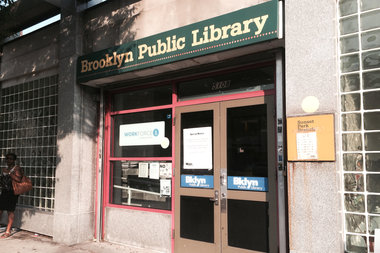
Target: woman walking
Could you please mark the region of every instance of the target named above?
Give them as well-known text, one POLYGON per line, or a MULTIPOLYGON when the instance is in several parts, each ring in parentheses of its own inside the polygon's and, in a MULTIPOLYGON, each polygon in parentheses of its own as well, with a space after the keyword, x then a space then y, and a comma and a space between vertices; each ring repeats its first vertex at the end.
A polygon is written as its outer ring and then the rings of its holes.
POLYGON ((22 172, 19 166, 15 164, 17 157, 15 153, 10 153, 6 155, 6 159, 7 167, 2 169, 0 176, 0 188, 1 192, 0 197, 0 218, 1 218, 3 211, 7 211, 8 217, 8 222, 5 233, 2 234, 0 238, 7 238, 11 235, 11 231, 12 225, 14 221, 15 215, 15 210, 18 198, 18 195, 14 195, 12 184, 12 180, 20 182, 22 178, 22 172))

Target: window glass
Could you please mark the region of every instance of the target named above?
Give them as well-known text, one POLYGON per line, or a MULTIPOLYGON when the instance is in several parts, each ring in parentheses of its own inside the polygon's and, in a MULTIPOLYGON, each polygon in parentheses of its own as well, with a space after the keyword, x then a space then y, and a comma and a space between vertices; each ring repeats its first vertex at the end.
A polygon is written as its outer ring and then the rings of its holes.
POLYGON ((369 72, 363 73, 363 88, 365 89, 369 89, 380 88, 380 71, 373 71, 369 72))
POLYGON ((125 110, 132 109, 147 107, 157 106, 171 104, 172 102, 172 85, 165 85, 167 86, 152 87, 152 88, 130 91, 122 93, 116 93, 112 94, 112 110, 115 111, 125 110))
POLYGON ((24 173, 32 178, 34 189, 18 197, 18 204, 29 207, 39 209, 45 211, 54 211, 55 175, 57 160, 57 127, 58 75, 55 75, 7 87, 1 89, 0 104, 1 117, 0 126, 0 152, 3 156, 0 161, 4 163, 4 155, 11 151, 17 154, 19 162, 22 166, 24 173))
POLYGON ((345 252, 374 252, 374 230, 380 228, 380 123, 380 70, 380 22, 380 0, 339 0, 338 7, 340 17, 339 25, 340 61, 341 121, 341 135, 342 139, 344 192, 343 193, 344 203, 345 225, 345 252), (361 233, 361 235, 353 235, 348 233, 361 233))
MULTIPOLYGON (((194 158, 189 157, 185 157, 186 155, 184 150, 187 145, 191 145, 186 143, 184 134, 189 131, 191 136, 191 131, 195 131, 199 128, 199 131, 211 131, 210 135, 211 139, 211 151, 213 154, 213 138, 212 140, 213 132, 213 117, 214 115, 212 109, 207 111, 194 112, 184 113, 181 114, 181 140, 182 145, 181 152, 181 159, 183 162, 181 165, 181 174, 193 175, 213 175, 213 165, 214 167, 213 160, 208 162, 212 163, 205 166, 209 168, 199 168, 195 165, 191 164, 187 164, 194 158), (197 168, 191 168, 195 166, 197 168)), ((202 164, 203 166, 206 164, 202 164)))
POLYGON ((362 150, 362 145, 361 134, 357 133, 353 134, 343 134, 342 137, 343 150, 346 151, 357 151, 362 150))
POLYGON ((380 130, 380 112, 367 112, 369 113, 364 113, 364 126, 365 130, 380 130))
POLYGON ((373 109, 380 109, 380 99, 379 101, 380 95, 380 91, 376 91, 372 92, 367 92, 363 93, 363 101, 364 109, 368 110, 373 109))
POLYGON ((358 54, 354 54, 354 55, 345 56, 341 57, 341 70, 343 73, 355 71, 359 70, 359 56, 358 54))
MULTIPOLYGON (((366 154, 366 169, 369 171, 373 171, 380 172, 380 153, 368 153, 370 154, 366 154)), ((379 206, 380 208, 380 205, 379 206)))
POLYGON ((171 183, 172 169, 171 171, 172 165, 170 161, 116 161, 112 162, 110 167, 111 171, 110 184, 112 187, 110 190, 110 195, 111 203, 120 205, 124 205, 169 210, 171 209, 171 194, 172 188, 171 183))
POLYGON ((346 214, 346 228, 348 232, 359 233, 366 233, 366 220, 364 215, 350 214, 346 214))
MULTIPOLYGON (((167 109, 155 110, 149 110, 140 112, 119 114, 111 116, 111 145, 110 155, 111 159, 118 157, 124 159, 121 161, 110 161, 110 203, 120 205, 132 206, 165 210, 171 210, 172 172, 172 164, 171 160, 172 154, 172 108, 167 109), (140 158, 149 158, 149 160, 145 159, 137 160, 140 158), (132 160, 127 159, 131 157, 136 158, 132 160), (162 160, 165 156, 168 160, 162 160), (162 158, 158 160, 154 159, 162 158)), ((172 104, 172 90, 171 85, 162 86, 111 94, 111 105, 112 111, 119 111, 172 104)))
POLYGON ((349 15, 357 12, 357 5, 356 0, 340 0, 339 7, 340 15, 343 16, 349 15))
POLYGON ((159 110, 135 113, 113 116, 113 134, 112 138, 113 156, 116 157, 172 157, 172 109, 164 109, 163 110, 159 110))
POLYGON ((358 194, 345 194, 345 210, 351 212, 359 212, 363 213, 365 210, 365 200, 364 195, 358 194))
POLYGON ((347 75, 341 76, 341 91, 346 92, 359 90, 360 88, 360 79, 359 74, 349 74, 351 75, 347 75))
POLYGON ((353 114, 343 114, 342 117, 342 130, 345 131, 359 131, 361 128, 361 114, 357 113, 353 114))
POLYGON ((368 192, 380 193, 380 174, 367 174, 367 187, 366 187, 368 192))
POLYGON ((368 207, 367 205, 368 211, 369 213, 378 214, 380 214, 380 196, 378 195, 369 195, 367 196, 368 202, 368 207))
POLYGON ((351 36, 345 37, 340 40, 341 46, 341 52, 342 54, 346 53, 355 52, 359 50, 359 42, 358 35, 355 35, 351 36))
POLYGON ((255 106, 250 106, 231 108, 227 108, 227 172, 228 176, 257 177, 268 177, 267 130, 267 111, 266 105, 253 105, 255 106))
POLYGON ((350 154, 343 154, 343 160, 344 170, 349 171, 362 171, 363 169, 363 158, 362 154, 358 153, 353 153, 355 154, 348 153, 350 154))
POLYGON ((350 33, 353 33, 358 31, 358 17, 356 16, 352 16, 354 17, 345 18, 340 21, 340 30, 342 35, 350 33))
POLYGON ((227 217, 228 223, 228 244, 229 246, 252 250, 256 252, 268 252, 269 246, 269 241, 268 239, 269 235, 268 226, 269 222, 268 207, 268 203, 264 202, 240 200, 228 199, 228 213, 227 217), (253 227, 261 233, 252 233, 252 229, 253 227), (245 236, 249 234, 251 236, 245 236))
POLYGON ((210 76, 205 78, 178 83, 178 97, 181 99, 210 95, 214 96, 232 92, 243 92, 260 90, 273 89, 274 87, 274 69, 271 65, 270 67, 264 67, 255 69, 251 69, 233 73, 223 74, 219 74, 214 76, 210 76))
POLYGON ((377 8, 380 8, 380 1, 368 0, 361 0, 361 10, 364 11, 377 8))
POLYGON ((346 237, 346 248, 347 252, 358 252, 363 253, 367 252, 367 238, 364 236, 355 235, 351 235, 347 234, 346 237))
POLYGON ((369 233, 372 235, 374 235, 375 231, 375 229, 379 229, 380 227, 380 217, 378 216, 369 216, 369 233))
POLYGON ((367 52, 362 54, 363 65, 363 69, 368 69, 379 68, 380 66, 380 50, 376 50, 378 51, 373 51, 367 52))
POLYGON ((180 234, 181 238, 185 238, 209 243, 214 243, 214 203, 207 198, 203 197, 181 196, 180 203, 180 234))
POLYGON ((380 20, 380 11, 372 11, 361 15, 361 28, 363 31, 368 29, 377 28, 379 25, 378 21, 380 20))
POLYGON ((377 31, 366 32, 368 33, 363 33, 361 37, 362 43, 362 48, 363 50, 370 49, 378 47, 380 47, 380 30, 375 30, 377 31))
POLYGON ((346 95, 342 95, 341 100, 342 111, 355 111, 360 110, 360 94, 348 94, 346 95))
POLYGON ((361 173, 346 173, 344 176, 344 185, 345 191, 354 192, 363 192, 364 190, 364 181, 363 174, 361 173))
POLYGON ((368 151, 380 151, 380 132, 374 132, 372 133, 366 133, 365 136, 365 149, 368 151))

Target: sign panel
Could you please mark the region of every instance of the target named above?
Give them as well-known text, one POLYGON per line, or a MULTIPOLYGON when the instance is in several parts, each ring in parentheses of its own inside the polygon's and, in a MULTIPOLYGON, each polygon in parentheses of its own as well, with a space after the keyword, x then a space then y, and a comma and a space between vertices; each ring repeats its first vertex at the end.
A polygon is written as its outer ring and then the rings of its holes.
POLYGON ((316 132, 309 132, 307 133, 298 133, 296 134, 297 146, 297 158, 301 160, 304 159, 318 159, 317 150, 317 139, 316 132))
POLYGON ((181 187, 190 188, 213 188, 214 186, 214 177, 210 175, 181 175, 181 187))
POLYGON ((316 115, 297 117, 293 117, 287 118, 288 160, 291 161, 335 161, 334 114, 326 114, 324 115, 316 115))
POLYGON ((119 74, 131 71, 150 67, 186 59, 226 50, 257 43, 264 41, 278 38, 277 24, 278 22, 278 2, 274 0, 230 13, 169 31, 138 40, 115 47, 92 53, 78 58, 77 73, 78 82, 85 82, 95 79, 119 74))
POLYGON ((160 163, 159 166, 159 174, 160 178, 171 178, 172 176, 172 164, 170 163, 160 163))
POLYGON ((244 177, 228 176, 227 183, 228 185, 228 189, 233 190, 238 190, 257 191, 268 191, 268 178, 264 177, 244 177))
POLYGON ((138 168, 138 177, 141 178, 148 178, 149 172, 149 163, 139 163, 138 168))
POLYGON ((212 169, 212 127, 201 127, 199 128, 191 128, 183 130, 183 169, 212 169))
POLYGON ((161 179, 160 182, 160 194, 163 195, 167 196, 171 196, 171 180, 167 179, 161 179))
POLYGON ((120 125, 119 144, 121 146, 131 146, 154 145, 161 145, 162 141, 165 137, 165 121, 159 121, 157 122, 140 123, 134 124, 130 124, 120 125))
POLYGON ((161 178, 159 177, 160 171, 159 164, 158 162, 154 162, 149 164, 149 178, 152 179, 157 179, 161 178))

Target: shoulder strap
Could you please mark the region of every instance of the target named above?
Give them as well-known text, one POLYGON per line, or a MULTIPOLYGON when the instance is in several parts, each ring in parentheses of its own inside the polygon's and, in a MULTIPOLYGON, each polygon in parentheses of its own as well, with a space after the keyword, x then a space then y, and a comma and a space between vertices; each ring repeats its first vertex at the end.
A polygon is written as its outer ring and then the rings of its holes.
POLYGON ((16 164, 10 171, 9 173, 13 173, 14 169, 15 171, 16 166, 16 164))

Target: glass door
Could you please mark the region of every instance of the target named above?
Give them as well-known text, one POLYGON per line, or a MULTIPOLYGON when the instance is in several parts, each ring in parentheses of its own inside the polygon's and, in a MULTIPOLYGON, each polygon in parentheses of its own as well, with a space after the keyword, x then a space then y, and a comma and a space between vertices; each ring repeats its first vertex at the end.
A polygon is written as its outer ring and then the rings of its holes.
POLYGON ((220 225, 220 211, 214 206, 219 206, 219 187, 213 180, 219 175, 220 161, 220 144, 219 103, 212 103, 212 104, 189 106, 176 109, 176 145, 181 148, 176 149, 176 160, 175 175, 177 179, 175 185, 175 193, 176 199, 175 210, 175 252, 189 252, 187 253, 202 252, 209 253, 216 252, 220 252, 221 245, 221 241, 219 229, 220 225))
POLYGON ((176 109, 176 147, 181 147, 176 149, 175 222, 175 252, 276 252, 278 248, 277 215, 275 169, 275 145, 273 96, 262 97, 214 103, 208 104, 182 107, 176 109))
POLYGON ((224 138, 221 138, 221 166, 222 180, 227 181, 226 187, 222 181, 222 201, 226 201, 226 209, 221 209, 222 252, 240 253, 247 252, 278 252, 277 212, 275 150, 274 116, 275 118, 273 95, 250 99, 229 101, 221 103, 221 131, 224 138))

